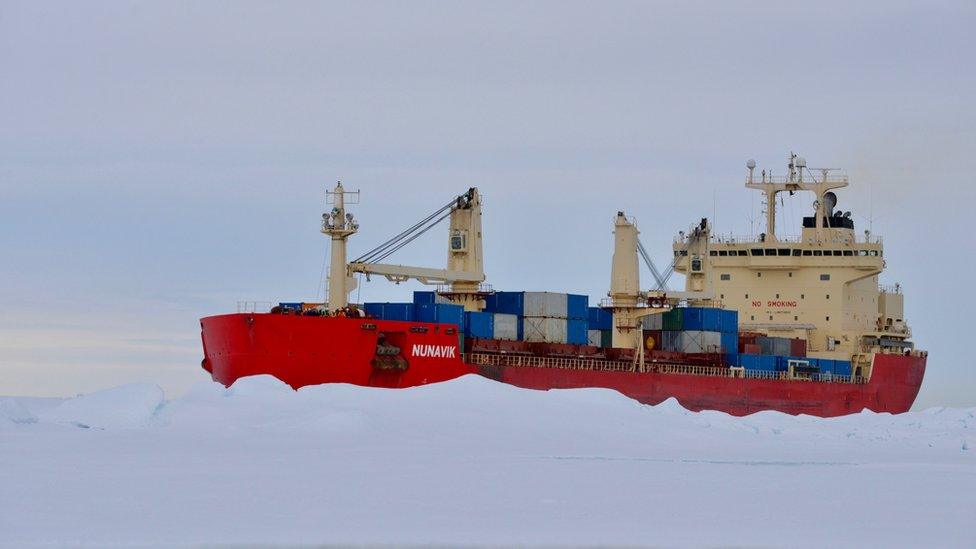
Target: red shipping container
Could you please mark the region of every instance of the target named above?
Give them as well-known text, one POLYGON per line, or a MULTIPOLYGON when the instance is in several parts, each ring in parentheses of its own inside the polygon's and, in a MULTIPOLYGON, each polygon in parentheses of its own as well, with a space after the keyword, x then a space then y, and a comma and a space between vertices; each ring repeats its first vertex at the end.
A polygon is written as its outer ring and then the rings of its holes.
POLYGON ((790 356, 797 357, 807 357, 807 341, 803 339, 792 339, 790 343, 790 356))
POLYGON ((742 349, 739 353, 744 354, 757 355, 761 354, 761 346, 757 344, 744 344, 742 349))

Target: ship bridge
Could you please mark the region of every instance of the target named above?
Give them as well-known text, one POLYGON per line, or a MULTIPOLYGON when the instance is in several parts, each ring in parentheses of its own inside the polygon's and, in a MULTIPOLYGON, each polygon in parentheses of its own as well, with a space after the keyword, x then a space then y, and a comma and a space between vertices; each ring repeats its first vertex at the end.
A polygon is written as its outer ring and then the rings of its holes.
POLYGON ((674 270, 686 276, 686 290, 708 291, 725 307, 739 312, 741 330, 806 339, 811 353, 824 358, 848 359, 859 354, 880 350, 895 352, 911 348, 910 331, 903 316, 903 299, 900 289, 879 287, 879 276, 885 268, 883 240, 867 231, 858 236, 850 212, 837 211, 838 199, 833 190, 850 185, 847 177, 830 174, 831 170, 807 171, 805 160, 791 154, 787 176, 775 178, 763 171, 757 178, 754 161, 749 161, 746 187, 762 191, 764 195, 765 232, 748 236, 717 236, 706 224, 706 235, 681 232, 673 241, 674 270), (778 236, 775 231, 777 194, 785 192, 793 195, 801 190, 815 194, 811 215, 803 218, 800 236, 778 236))

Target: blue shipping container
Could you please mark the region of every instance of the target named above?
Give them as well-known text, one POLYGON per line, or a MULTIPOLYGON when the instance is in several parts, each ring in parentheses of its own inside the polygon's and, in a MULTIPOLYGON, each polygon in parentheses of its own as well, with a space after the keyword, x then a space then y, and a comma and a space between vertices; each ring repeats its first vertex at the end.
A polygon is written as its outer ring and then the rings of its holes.
POLYGON ((411 303, 366 303, 363 308, 368 316, 385 320, 410 321, 414 321, 414 305, 411 303))
POLYGON ((524 308, 524 292, 496 292, 495 297, 495 308, 491 311, 494 312, 523 316, 524 308))
POLYGON ((567 318, 572 319, 588 319, 588 296, 584 295, 571 294, 567 294, 567 318))
POLYGON ((737 356, 739 365, 748 370, 769 371, 771 372, 776 371, 777 362, 776 357, 774 357, 763 355, 741 354, 737 356))
POLYGON ((278 305, 283 308, 292 309, 302 311, 302 303, 298 302, 299 303, 287 302, 280 302, 278 305))
POLYGON ((852 365, 850 361, 840 360, 833 360, 833 373, 836 375, 848 376, 852 375, 852 365))
POLYGON ((727 354, 738 354, 738 335, 735 333, 722 333, 720 337, 721 345, 721 352, 727 354))
POLYGON ((738 312, 735 310, 719 310, 720 322, 720 330, 722 333, 733 334, 738 334, 738 312))
POLYGON ((426 304, 430 304, 435 303, 435 292, 431 291, 413 291, 413 302, 415 305, 426 304))
POLYGON ((450 304, 438 304, 423 304, 416 306, 416 321, 445 324, 453 324, 464 330, 464 311, 462 306, 450 304))
POLYGON ((714 308, 692 307, 683 308, 683 329, 694 331, 721 331, 720 316, 720 310, 714 308))
POLYGON ((464 333, 470 337, 476 338, 491 339, 494 337, 494 313, 486 312, 464 312, 464 333))
POLYGON ((590 307, 588 310, 588 322, 590 330, 612 330, 612 310, 598 307, 590 307))
POLYGON ((584 345, 588 345, 588 322, 584 319, 571 319, 573 318, 567 320, 567 343, 571 344, 584 345))

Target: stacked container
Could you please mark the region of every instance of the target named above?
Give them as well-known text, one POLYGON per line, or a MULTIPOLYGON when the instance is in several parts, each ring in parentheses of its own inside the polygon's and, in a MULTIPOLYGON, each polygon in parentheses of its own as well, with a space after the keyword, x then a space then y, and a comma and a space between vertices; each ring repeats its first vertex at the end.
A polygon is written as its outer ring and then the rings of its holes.
POLYGON ((485 313, 493 315, 493 335, 494 339, 515 341, 519 340, 519 317, 513 314, 499 313, 485 313))
POLYGON ((523 341, 554 343, 567 343, 584 345, 588 344, 588 296, 548 292, 498 292, 485 301, 490 312, 514 315, 519 319, 518 339, 523 341))
POLYGON ((464 312, 464 332, 468 337, 484 339, 495 339, 494 319, 495 314, 487 312, 464 312))
POLYGON ((668 351, 697 354, 704 353, 720 353, 727 364, 737 363, 738 345, 738 316, 736 311, 702 307, 677 308, 662 314, 645 317, 642 323, 644 329, 653 333, 660 328, 660 349, 668 351))

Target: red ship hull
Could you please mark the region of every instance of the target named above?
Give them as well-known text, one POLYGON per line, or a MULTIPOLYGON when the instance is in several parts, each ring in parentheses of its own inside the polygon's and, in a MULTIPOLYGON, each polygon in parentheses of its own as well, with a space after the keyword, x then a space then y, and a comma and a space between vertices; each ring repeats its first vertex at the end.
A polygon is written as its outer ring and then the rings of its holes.
POLYGON ((475 365, 464 362, 456 327, 449 325, 364 319, 240 313, 203 318, 201 322, 205 358, 203 364, 215 380, 227 385, 246 375, 271 374, 295 388, 325 383, 348 383, 366 386, 402 388, 444 381, 472 373, 520 387, 539 390, 592 387, 610 388, 646 404, 656 404, 673 397, 689 410, 718 410, 738 416, 765 410, 829 417, 855 413, 865 409, 881 412, 899 413, 907 411, 915 400, 924 375, 926 356, 876 354, 870 379, 864 383, 820 382, 674 373, 611 371, 592 369, 484 364, 475 365), (377 347, 384 343, 399 349, 402 367, 388 368, 377 361, 377 347))

